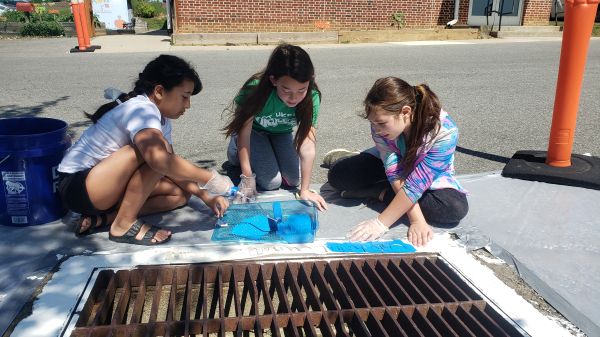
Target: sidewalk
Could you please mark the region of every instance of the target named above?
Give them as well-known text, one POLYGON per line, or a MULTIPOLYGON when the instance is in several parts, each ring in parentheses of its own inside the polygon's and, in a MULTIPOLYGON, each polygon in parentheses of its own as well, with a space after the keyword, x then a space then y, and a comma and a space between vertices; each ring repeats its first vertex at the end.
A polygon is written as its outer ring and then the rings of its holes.
MULTIPOLYGON (((113 53, 162 53, 199 50, 225 50, 234 48, 255 49, 273 49, 272 44, 268 45, 247 44, 231 45, 171 45, 171 36, 165 35, 147 34, 139 34, 111 35, 97 36, 92 39, 92 45, 98 45, 102 48, 94 51, 94 53, 102 54, 113 53)), ((433 44, 463 44, 486 43, 504 43, 542 41, 560 41, 561 37, 544 37, 512 39, 508 40, 489 38, 491 39, 444 40, 446 39, 431 39, 424 35, 422 40, 414 39, 403 41, 389 41, 385 42, 377 41, 369 41, 367 37, 357 42, 367 39, 365 41, 378 44, 385 43, 402 44, 413 45, 418 44, 422 45, 433 44)), ((305 44, 309 44, 311 48, 328 47, 335 45, 345 48, 352 48, 352 46, 360 46, 360 44, 334 43, 319 43, 313 44, 299 40, 292 43, 305 44)))
MULTIPOLYGON (((521 277, 567 318, 591 337, 600 335, 600 308, 597 304, 600 298, 600 251, 597 244, 600 240, 599 222, 600 214, 600 191, 504 178, 495 172, 458 177, 469 192, 470 212, 457 228, 436 230, 436 236, 453 233, 465 244, 467 251, 484 247, 514 266, 521 277)), ((160 255, 162 263, 169 257, 190 258, 185 251, 191 249, 201 255, 214 249, 215 244, 210 240, 216 219, 200 201, 193 199, 188 207, 146 218, 149 222, 170 228, 174 234, 170 242, 157 248, 117 244, 108 240, 106 231, 77 239, 60 220, 45 225, 21 228, 15 227, 3 227, 5 242, 12 242, 11 252, 6 251, 0 257, 0 319, 2 331, 54 266, 60 267, 73 257, 81 255, 98 255, 118 257, 122 253, 146 252, 151 255, 166 249, 167 253, 160 255)), ((320 242, 343 239, 344 234, 360 221, 373 217, 382 208, 376 204, 365 204, 358 200, 340 199, 337 193, 326 184, 322 186, 315 186, 329 203, 331 209, 318 215, 320 225, 316 239, 320 242)), ((406 238, 406 226, 400 222, 383 237, 387 239, 406 238)), ((536 334, 526 328, 534 323, 518 317, 513 317, 531 336, 565 336, 564 332, 536 334)), ((292 198, 288 191, 269 192, 260 198, 284 200, 292 198)), ((42 332, 35 336, 56 336, 42 332)), ((84 275, 85 270, 78 270, 77 277, 84 275)), ((33 313, 43 304, 34 304, 33 313)), ((58 313, 54 313, 55 319, 63 319, 58 313)), ((150 263, 139 260, 134 265, 150 263)), ((484 283, 475 286, 486 287, 484 283)))

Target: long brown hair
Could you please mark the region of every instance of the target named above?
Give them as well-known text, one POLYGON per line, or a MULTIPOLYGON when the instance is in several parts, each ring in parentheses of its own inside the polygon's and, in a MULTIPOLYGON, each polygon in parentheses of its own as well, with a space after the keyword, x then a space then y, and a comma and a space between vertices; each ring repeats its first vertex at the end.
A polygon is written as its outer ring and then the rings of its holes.
POLYGON ((313 114, 313 105, 312 92, 316 89, 320 98, 321 94, 315 81, 314 68, 309 55, 300 47, 287 44, 280 44, 273 51, 264 70, 250 77, 239 90, 248 92, 242 102, 232 102, 231 106, 226 109, 230 114, 228 123, 223 129, 227 137, 239 132, 247 121, 261 111, 274 88, 270 80, 270 76, 277 79, 283 76, 288 76, 301 83, 309 82, 307 93, 305 97, 296 107, 296 120, 298 127, 293 141, 297 152, 309 134, 312 126, 313 114), (256 80, 258 80, 258 85, 249 85, 256 80))
POLYGON ((364 101, 365 109, 364 118, 368 118, 371 113, 377 108, 386 111, 387 114, 396 116, 400 115, 403 107, 407 106, 411 107, 412 111, 409 136, 406 140, 406 152, 403 157, 400 164, 407 176, 415 166, 419 148, 422 146, 426 136, 431 132, 440 128, 440 120, 441 104, 436 94, 425 84, 420 84, 416 86, 412 86, 403 80, 395 77, 388 77, 378 79, 368 93, 364 101))

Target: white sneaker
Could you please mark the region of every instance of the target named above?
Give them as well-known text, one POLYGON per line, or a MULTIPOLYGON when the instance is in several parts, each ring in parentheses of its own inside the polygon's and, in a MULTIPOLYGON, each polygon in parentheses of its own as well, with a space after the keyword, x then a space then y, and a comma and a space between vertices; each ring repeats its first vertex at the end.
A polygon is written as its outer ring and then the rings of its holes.
POLYGON ((332 168, 333 164, 342 159, 349 157, 354 156, 360 153, 361 152, 355 151, 350 151, 346 149, 333 149, 325 154, 322 165, 327 168, 332 168))

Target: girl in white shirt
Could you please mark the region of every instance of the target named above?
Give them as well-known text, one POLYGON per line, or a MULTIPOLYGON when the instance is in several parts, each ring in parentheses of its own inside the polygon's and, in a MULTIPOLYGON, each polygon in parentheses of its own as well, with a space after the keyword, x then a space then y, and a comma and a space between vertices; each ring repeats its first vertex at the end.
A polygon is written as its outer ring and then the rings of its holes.
POLYGON ((171 119, 178 119, 190 106, 190 98, 201 91, 202 84, 195 70, 185 61, 175 56, 161 55, 149 63, 139 75, 132 92, 120 95, 115 101, 102 105, 93 115, 86 115, 95 123, 87 129, 64 157, 58 169, 60 173, 59 193, 67 208, 82 215, 74 230, 78 235, 85 234, 110 223, 109 239, 116 242, 145 245, 164 243, 170 239, 171 231, 138 221, 138 216, 171 210, 185 205, 192 194, 200 198, 220 217, 227 208, 229 203, 220 195, 226 195, 233 185, 230 179, 212 170, 203 169, 174 154, 171 139, 171 119))

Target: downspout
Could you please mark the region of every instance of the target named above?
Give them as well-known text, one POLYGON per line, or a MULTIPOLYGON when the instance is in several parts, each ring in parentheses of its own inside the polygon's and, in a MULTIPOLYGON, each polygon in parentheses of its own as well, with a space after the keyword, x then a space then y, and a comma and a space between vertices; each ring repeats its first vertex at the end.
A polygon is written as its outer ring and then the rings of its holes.
POLYGON ((446 25, 447 28, 451 28, 458 22, 459 14, 459 10, 460 0, 455 0, 454 12, 454 16, 453 20, 449 21, 446 25))
POLYGON ((170 36, 173 32, 172 12, 173 10, 171 6, 171 2, 172 1, 168 0, 166 2, 167 21, 167 30, 169 33, 170 36))

